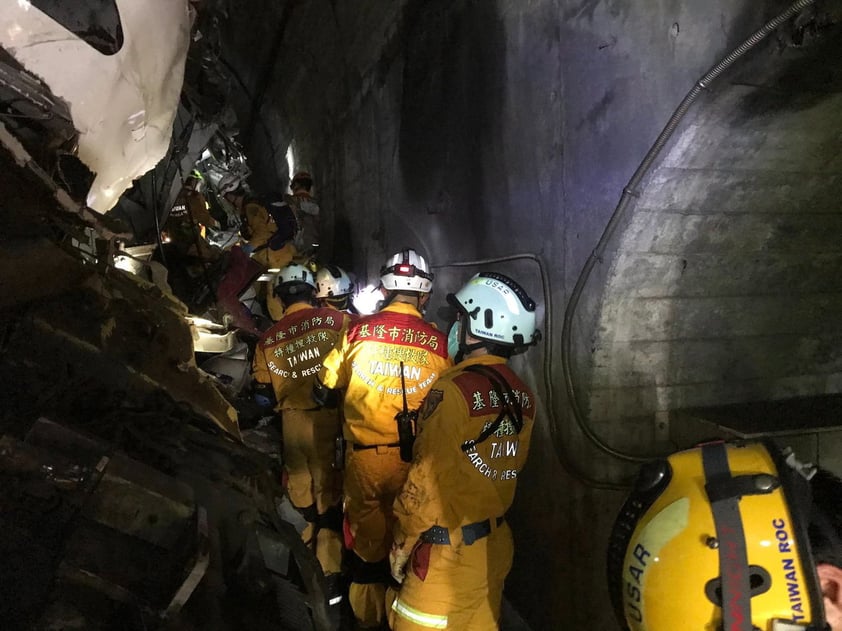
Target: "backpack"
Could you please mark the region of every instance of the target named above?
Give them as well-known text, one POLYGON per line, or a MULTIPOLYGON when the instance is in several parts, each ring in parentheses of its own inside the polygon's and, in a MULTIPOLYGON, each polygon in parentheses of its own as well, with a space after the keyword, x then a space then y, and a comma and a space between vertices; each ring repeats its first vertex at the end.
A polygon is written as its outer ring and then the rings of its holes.
POLYGON ((294 241, 296 235, 300 229, 295 213, 285 200, 283 195, 271 194, 260 197, 252 197, 250 201, 255 201, 264 207, 272 218, 276 226, 276 230, 270 238, 266 245, 273 250, 280 250, 288 243, 294 241))

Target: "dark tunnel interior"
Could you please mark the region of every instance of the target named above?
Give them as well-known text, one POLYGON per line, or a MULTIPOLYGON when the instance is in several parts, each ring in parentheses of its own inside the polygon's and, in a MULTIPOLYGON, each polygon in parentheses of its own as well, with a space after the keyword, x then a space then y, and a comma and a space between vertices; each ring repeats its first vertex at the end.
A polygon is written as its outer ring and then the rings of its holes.
POLYGON ((310 173, 320 214, 319 241, 307 265, 331 263, 349 271, 368 308, 388 256, 408 246, 425 256, 436 279, 425 317, 446 333, 453 319, 445 298, 481 270, 515 278, 536 302, 541 342, 509 363, 536 394, 537 413, 529 456, 506 518, 514 535, 514 562, 505 584, 501 629, 619 629, 606 580, 606 552, 614 522, 641 464, 707 440, 772 438, 805 460, 842 475, 842 43, 842 2, 714 0, 708 2, 593 0, 87 0, 73 4, 30 0, 0 7, 0 209, 3 219, 0 240, 0 524, 3 528, 0 617, 13 629, 351 629, 324 602, 327 587, 318 562, 297 534, 301 519, 284 498, 278 430, 255 410, 249 390, 251 360, 258 337, 277 318, 266 292, 277 269, 254 271, 231 307, 218 298, 239 239, 237 212, 224 195, 226 183, 245 184, 265 201, 283 197, 294 173, 310 173), (161 238, 191 173, 199 179, 210 228, 184 255, 161 238))

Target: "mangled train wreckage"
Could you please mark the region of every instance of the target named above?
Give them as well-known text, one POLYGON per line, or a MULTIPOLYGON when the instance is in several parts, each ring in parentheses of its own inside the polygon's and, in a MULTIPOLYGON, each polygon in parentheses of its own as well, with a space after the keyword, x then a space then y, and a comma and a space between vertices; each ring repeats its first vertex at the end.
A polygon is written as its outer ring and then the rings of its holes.
MULTIPOLYGON (((0 200, 3 230, 0 236, 0 518, 0 617, 3 629, 134 629, 335 628, 337 622, 327 603, 324 577, 314 556, 302 543, 293 514, 285 512, 278 434, 268 420, 257 428, 242 432, 232 402, 238 384, 225 383, 198 368, 193 346, 200 336, 187 306, 153 279, 154 265, 122 248, 149 227, 126 224, 126 204, 153 227, 180 187, 180 163, 193 164, 220 128, 223 106, 202 110, 181 80, 193 65, 207 63, 212 36, 193 47, 200 17, 186 0, 162 0, 65 3, 36 1, 6 3, 0 11, 0 200), (146 274, 132 274, 114 265, 122 256, 146 274), (120 200, 123 210, 104 214, 120 200)), ((245 345, 226 333, 224 349, 237 345, 245 366, 245 345)))

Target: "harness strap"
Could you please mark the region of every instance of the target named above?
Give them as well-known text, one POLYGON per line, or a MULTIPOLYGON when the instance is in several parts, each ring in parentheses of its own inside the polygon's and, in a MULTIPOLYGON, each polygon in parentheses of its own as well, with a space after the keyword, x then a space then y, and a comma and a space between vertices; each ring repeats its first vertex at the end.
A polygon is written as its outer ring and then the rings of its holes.
POLYGON ((352 443, 352 448, 354 451, 367 450, 382 448, 392 448, 399 447, 401 443, 396 443, 378 444, 368 445, 356 443, 352 443))
POLYGON ((518 435, 523 427, 522 407, 519 400, 515 398, 513 391, 507 381, 495 370, 489 366, 469 365, 463 370, 481 375, 488 379, 494 391, 501 403, 501 409, 496 419, 482 431, 477 438, 463 442, 461 446, 461 451, 466 452, 483 442, 498 430, 504 418, 508 416, 514 425, 518 435))
POLYGON ((740 495, 723 492, 723 488, 733 487, 733 477, 730 470, 725 443, 713 443, 702 446, 702 459, 706 483, 705 487, 711 505, 717 537, 722 591, 722 601, 723 631, 752 631, 749 570, 745 537, 739 505, 740 495))
MULTIPOLYGON (((482 521, 466 525, 460 528, 462 535, 462 542, 466 545, 471 545, 477 541, 491 534, 492 530, 492 523, 497 529, 505 521, 503 516, 492 519, 486 519, 482 521)), ((431 527, 420 535, 420 540, 425 543, 448 545, 451 543, 450 531, 444 527, 436 525, 431 527)))

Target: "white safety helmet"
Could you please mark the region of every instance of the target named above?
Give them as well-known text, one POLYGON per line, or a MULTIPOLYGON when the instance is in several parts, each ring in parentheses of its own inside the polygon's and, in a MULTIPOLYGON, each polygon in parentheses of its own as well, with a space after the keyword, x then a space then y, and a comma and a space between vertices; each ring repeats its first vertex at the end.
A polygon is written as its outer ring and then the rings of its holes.
POLYGON ((425 259, 413 249, 409 248, 401 251, 390 257, 381 270, 381 282, 384 289, 392 291, 403 291, 429 293, 432 289, 432 283, 434 276, 430 271, 425 259))
POLYGON ((328 265, 318 270, 315 277, 316 293, 316 298, 328 298, 344 296, 353 293, 354 285, 347 273, 337 266, 332 265, 328 265))
POLYGON ((228 174, 220 179, 217 187, 220 195, 224 195, 232 192, 241 187, 241 180, 239 176, 234 174, 228 174))
POLYGON ((310 287, 312 289, 316 289, 316 283, 312 272, 306 267, 297 263, 293 263, 281 269, 277 276, 275 287, 275 292, 302 293, 303 289, 302 285, 310 287))
POLYGON ((481 272, 472 277, 465 286, 456 293, 447 295, 447 301, 465 316, 462 321, 467 328, 467 332, 475 338, 506 347, 524 348, 540 341, 540 332, 536 330, 536 304, 519 284, 505 275, 492 272, 481 272))

